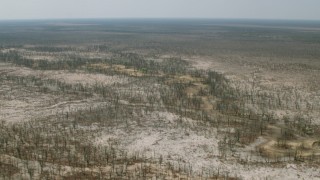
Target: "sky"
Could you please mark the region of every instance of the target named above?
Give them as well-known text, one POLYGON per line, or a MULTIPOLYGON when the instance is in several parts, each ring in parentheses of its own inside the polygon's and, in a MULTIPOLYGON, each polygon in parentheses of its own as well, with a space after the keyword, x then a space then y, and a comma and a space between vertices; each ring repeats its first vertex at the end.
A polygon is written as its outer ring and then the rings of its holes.
POLYGON ((66 18, 70 19, 77 18, 231 18, 240 19, 244 18, 249 19, 291 19, 320 20, 320 0, 0 0, 0 20, 15 19, 61 19, 66 18))

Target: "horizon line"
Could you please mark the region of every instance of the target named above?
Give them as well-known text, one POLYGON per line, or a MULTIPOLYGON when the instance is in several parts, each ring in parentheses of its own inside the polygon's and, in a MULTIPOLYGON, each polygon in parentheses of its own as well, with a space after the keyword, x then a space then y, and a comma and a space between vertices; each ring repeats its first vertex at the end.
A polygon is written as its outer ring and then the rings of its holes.
POLYGON ((106 17, 108 18, 102 17, 94 17, 90 18, 81 17, 77 18, 27 18, 7 19, 0 19, 0 21, 44 21, 49 20, 47 21, 54 20, 253 20, 272 21, 320 21, 320 19, 285 19, 261 18, 221 18, 201 17, 106 17))

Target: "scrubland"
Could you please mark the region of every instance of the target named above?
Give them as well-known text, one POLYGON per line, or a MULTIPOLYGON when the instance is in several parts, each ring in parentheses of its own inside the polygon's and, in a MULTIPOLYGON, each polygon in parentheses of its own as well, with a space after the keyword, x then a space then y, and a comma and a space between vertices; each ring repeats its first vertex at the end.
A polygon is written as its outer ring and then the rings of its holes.
POLYGON ((182 21, 140 20, 97 21, 83 22, 68 22, 68 24, 55 22, 1 22, 0 33, 0 179, 319 179, 320 147, 320 52, 320 32, 317 24, 285 22, 283 26, 270 24, 259 26, 253 21, 244 22, 197 20, 182 21))

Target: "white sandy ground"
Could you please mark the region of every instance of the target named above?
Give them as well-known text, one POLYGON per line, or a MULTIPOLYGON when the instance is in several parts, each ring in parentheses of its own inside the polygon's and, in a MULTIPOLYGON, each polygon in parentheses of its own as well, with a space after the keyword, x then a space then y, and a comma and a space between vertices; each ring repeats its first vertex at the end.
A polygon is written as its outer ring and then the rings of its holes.
MULTIPOLYGON (((56 80, 67 83, 68 84, 74 84, 93 85, 97 84, 106 86, 110 85, 119 84, 124 84, 129 82, 129 78, 125 77, 115 76, 109 76, 101 74, 91 74, 83 72, 76 72, 72 73, 67 71, 46 71, 34 70, 27 68, 14 67, 10 67, 5 70, 10 73, 8 73, 8 75, 17 76, 32 76, 41 78, 46 79, 51 79, 56 80)), ((0 67, 0 72, 1 70, 1 65, 0 67)))
MULTIPOLYGON (((113 130, 106 132, 100 137, 96 138, 95 144, 100 145, 107 145, 109 140, 120 142, 119 147, 127 151, 131 154, 139 153, 144 154, 148 157, 158 157, 161 155, 165 161, 169 161, 178 166, 178 163, 183 164, 191 165, 193 172, 208 171, 208 170, 215 171, 219 168, 220 170, 229 171, 231 175, 235 175, 244 179, 262 179, 266 178, 273 179, 320 179, 320 173, 319 169, 307 167, 300 165, 288 164, 286 168, 277 168, 258 166, 247 166, 232 162, 221 160, 217 157, 218 153, 218 137, 216 130, 211 130, 210 133, 204 133, 185 128, 192 125, 193 120, 183 118, 182 121, 186 126, 176 126, 176 122, 180 120, 180 116, 166 112, 154 112, 151 114, 146 114, 140 119, 148 121, 145 127, 136 126, 136 130, 129 132, 124 129, 117 129, 113 127, 113 130)), ((12 161, 12 157, 5 156, 0 158, 2 162, 12 161)), ((246 147, 249 151, 254 148, 254 144, 259 144, 263 139, 258 139, 253 145, 246 147)), ((34 169, 39 169, 39 163, 35 162, 29 162, 30 166, 34 166, 34 169)), ((46 167, 57 171, 58 168, 51 164, 47 163, 46 167)), ((61 172, 65 173, 71 172, 71 168, 66 166, 61 172)), ((63 102, 50 107, 55 107, 64 106, 63 102)), ((14 158, 14 161, 21 163, 27 163, 18 159, 14 158)), ((26 172, 23 179, 30 179, 26 172)), ((25 108, 25 104, 15 109, 25 108)), ((16 179, 22 178, 19 175, 16 179)), ((25 166, 21 165, 20 169, 25 166)), ((71 104, 76 102, 70 102, 71 104)))
MULTIPOLYGON (((189 168, 191 165, 193 173, 198 173, 204 170, 204 172, 215 171, 218 169, 230 172, 230 175, 236 176, 245 179, 292 179, 320 179, 320 173, 319 169, 307 167, 300 165, 288 164, 286 168, 274 168, 267 165, 264 166, 244 165, 227 160, 222 160, 218 158, 219 153, 218 150, 218 136, 216 130, 212 130, 206 133, 207 129, 202 132, 184 128, 186 127, 175 126, 175 122, 179 121, 179 116, 168 112, 154 112, 150 115, 146 115, 141 119, 148 119, 148 123, 153 124, 160 127, 154 127, 151 125, 146 125, 144 128, 138 127, 133 131, 129 132, 124 129, 109 130, 103 133, 100 137, 96 138, 95 144, 100 145, 106 145, 113 141, 119 143, 118 147, 125 150, 132 154, 143 154, 147 157, 163 157, 164 161, 168 161, 172 163, 176 166, 179 164, 186 164, 189 168)), ((250 151, 253 150, 256 145, 261 144, 264 140, 260 138, 251 145, 244 148, 243 156, 249 155, 250 151)), ((189 124, 193 120, 183 118, 184 123, 189 124)))
POLYGON ((22 100, 1 100, 0 105, 0 121, 4 120, 3 121, 11 123, 24 122, 26 121, 39 119, 58 114, 65 114, 68 112, 73 112, 86 109, 99 107, 105 105, 107 102, 100 102, 93 98, 92 99, 80 100, 60 102, 56 104, 48 104, 47 100, 48 101, 52 100, 44 94, 39 101, 38 97, 34 99, 30 98, 22 100))
MULTIPOLYGON (((39 175, 41 171, 41 164, 37 161, 30 161, 22 160, 18 158, 6 155, 0 155, 0 162, 7 164, 14 164, 15 167, 19 168, 20 173, 17 173, 13 175, 10 179, 15 180, 26 180, 41 179, 39 175), (30 170, 33 172, 31 177, 29 173, 31 171, 30 170)), ((59 166, 55 164, 49 163, 45 163, 42 165, 44 173, 45 172, 50 172, 53 174, 58 174, 62 176, 67 176, 71 174, 83 172, 91 172, 91 169, 87 168, 83 168, 66 166, 59 166)), ((107 166, 101 169, 104 171, 110 171, 111 167, 107 166)), ((100 170, 96 170, 97 173, 100 170)))
MULTIPOLYGON (((96 97, 80 99, 74 99, 66 98, 63 94, 59 95, 56 95, 31 91, 20 87, 10 86, 4 84, 0 84, 0 119, 10 123, 21 122, 46 117, 53 115, 81 110, 83 109, 94 108, 105 105, 107 102, 101 100, 101 97, 96 97)), ((95 83, 110 85, 116 83, 126 81, 122 78, 118 82, 117 77, 112 77, 100 75, 90 74, 67 73, 62 71, 58 72, 50 71, 49 72, 35 71, 27 68, 13 67, 9 64, 0 63, 0 73, 7 73, 18 76, 33 76, 60 80, 70 84, 82 83, 92 85, 95 83)))
MULTIPOLYGON (((320 70, 315 70, 301 69, 297 70, 293 69, 287 69, 273 70, 269 69, 269 66, 265 66, 265 62, 268 62, 268 59, 259 57, 256 61, 251 59, 250 60, 246 60, 241 57, 236 56, 234 57, 186 57, 185 59, 192 63, 195 68, 206 70, 213 70, 217 72, 223 73, 233 87, 243 92, 247 90, 251 90, 254 81, 255 87, 255 92, 265 93, 276 97, 279 93, 283 99, 283 103, 285 103, 284 99, 288 99, 289 109, 277 109, 269 110, 269 113, 273 113, 277 119, 281 119, 285 116, 290 117, 301 114, 301 112, 311 120, 315 124, 320 125, 320 70), (295 110, 295 103, 298 102, 301 108, 300 110, 295 110), (314 106, 312 110, 307 109, 307 104, 314 106)), ((256 107, 248 107, 254 111, 256 107)), ((284 60, 283 63, 287 63, 291 61, 284 60)), ((277 62, 273 64, 277 67, 277 62)))
MULTIPOLYGON (((149 157, 157 157, 162 156, 165 161, 169 161, 176 165, 180 163, 185 163, 192 166, 192 170, 196 173, 203 171, 215 171, 219 168, 230 172, 230 175, 241 177, 244 179, 300 179, 320 179, 320 170, 316 168, 307 167, 303 165, 288 164, 285 168, 270 167, 270 165, 243 165, 233 161, 222 160, 217 157, 219 155, 218 148, 219 136, 216 130, 209 127, 199 127, 200 129, 194 130, 194 120, 182 118, 183 124, 178 126, 176 122, 182 120, 178 115, 167 112, 154 112, 150 114, 145 114, 140 118, 144 126, 136 125, 133 130, 129 130, 124 127, 117 128, 113 127, 107 130, 94 140, 96 145, 106 145, 111 141, 117 141, 119 148, 127 151, 131 154, 141 153, 149 157)), ((95 101, 97 106, 102 103, 94 99, 67 101, 59 101, 59 103, 46 103, 64 97, 50 97, 46 95, 37 95, 37 98, 27 97, 15 98, 3 100, 0 101, 0 118, 4 120, 12 119, 15 121, 20 121, 29 118, 41 117, 63 111, 76 110, 87 107, 95 101)), ((23 68, 20 72, 21 67, 3 68, 0 67, 0 73, 6 71, 18 76, 39 76, 61 80, 69 83, 73 83, 77 81, 85 84, 98 82, 110 85, 119 81, 116 79, 108 79, 111 77, 89 74, 69 73, 61 71, 34 72, 27 68, 23 68)), ((255 146, 263 142, 263 139, 258 139, 252 144, 243 148, 243 152, 240 156, 246 156, 246 151, 253 150, 255 146)), ((0 91, 7 91, 10 87, 2 85, 0 91)), ((2 162, 11 158, 9 157, 2 157, 2 162)), ((32 162, 33 166, 39 166, 37 162, 32 162)), ((66 166, 64 172, 71 171, 66 166)), ((120 82, 126 83, 122 76, 120 82)), ((54 164, 49 166, 54 168, 54 164)), ((127 103, 125 100, 120 102, 127 103)))
MULTIPOLYGON (((90 99, 76 100, 66 100, 63 95, 57 95, 43 94, 34 92, 30 92, 20 89, 12 95, 6 92, 12 92, 11 87, 4 85, 0 85, 0 92, 2 96, 0 103, 0 119, 9 122, 19 122, 57 114, 58 113, 63 113, 76 111, 89 108, 89 107, 94 108, 106 103, 101 101, 101 97, 95 97, 90 99)), ((10 64, 0 63, 0 73, 5 73, 12 76, 31 76, 40 78, 57 80, 69 84, 81 84, 89 86, 95 85, 95 84, 107 86, 111 86, 115 84, 123 84, 129 82, 128 78, 116 76, 108 76, 100 74, 91 74, 80 72, 72 73, 65 71, 46 71, 34 70, 22 67, 15 67, 10 64)))
MULTIPOLYGON (((5 49, 1 50, 1 52, 6 53, 10 51, 15 51, 22 55, 25 58, 35 60, 43 60, 52 61, 63 60, 68 58, 68 56, 81 56, 82 58, 93 59, 108 58, 112 57, 112 53, 108 52, 102 52, 98 50, 97 48, 95 52, 87 52, 80 48, 67 51, 59 52, 40 52, 26 49, 22 48, 8 48, 10 49, 5 49)), ((25 47, 36 47, 32 45, 29 45, 31 46, 26 45, 25 47)))

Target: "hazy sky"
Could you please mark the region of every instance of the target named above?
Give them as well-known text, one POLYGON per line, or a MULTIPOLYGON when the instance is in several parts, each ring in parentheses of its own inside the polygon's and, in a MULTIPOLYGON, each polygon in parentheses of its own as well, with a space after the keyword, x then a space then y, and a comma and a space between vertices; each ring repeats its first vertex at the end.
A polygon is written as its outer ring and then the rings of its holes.
POLYGON ((238 18, 271 19, 307 19, 320 20, 320 0, 0 0, 0 19, 36 19, 59 18, 172 18, 238 18))

